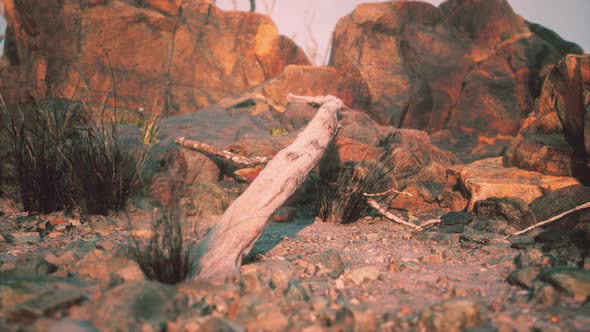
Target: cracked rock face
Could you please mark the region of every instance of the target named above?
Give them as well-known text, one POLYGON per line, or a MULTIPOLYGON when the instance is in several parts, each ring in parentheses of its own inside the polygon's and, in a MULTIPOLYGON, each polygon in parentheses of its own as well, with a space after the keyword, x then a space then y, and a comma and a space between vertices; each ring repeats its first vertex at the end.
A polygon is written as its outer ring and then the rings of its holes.
POLYGON ((164 107, 166 115, 187 113, 215 102, 228 95, 243 91, 279 74, 287 64, 310 64, 303 51, 289 39, 279 34, 277 28, 270 18, 259 14, 221 11, 207 1, 185 1, 180 5, 174 0, 126 1, 119 0, 107 1, 49 1, 17 0, 7 5, 5 15, 8 23, 7 44, 2 72, 4 78, 0 87, 8 102, 22 101, 31 95, 41 99, 52 94, 99 104, 108 96, 108 106, 114 106, 113 81, 117 82, 117 109, 129 111, 128 118, 137 119, 140 108, 150 111, 156 99, 156 108, 164 107))
POLYGON ((525 122, 521 128, 519 134, 512 143, 505 159, 505 165, 556 175, 574 176, 586 185, 590 184, 590 55, 568 55, 558 63, 555 67, 547 76, 534 111, 525 122))
POLYGON ((364 109, 378 122, 400 127, 421 129, 427 131, 438 145, 456 152, 460 158, 468 161, 486 156, 498 155, 516 133, 523 118, 531 112, 534 98, 539 95, 542 80, 556 62, 568 53, 582 53, 577 45, 564 41, 549 30, 526 21, 515 13, 505 0, 486 1, 482 0, 456 1, 452 0, 441 4, 438 8, 426 3, 403 1, 360 5, 349 15, 341 19, 335 30, 330 65, 336 67, 353 84, 357 86, 354 106, 364 109))

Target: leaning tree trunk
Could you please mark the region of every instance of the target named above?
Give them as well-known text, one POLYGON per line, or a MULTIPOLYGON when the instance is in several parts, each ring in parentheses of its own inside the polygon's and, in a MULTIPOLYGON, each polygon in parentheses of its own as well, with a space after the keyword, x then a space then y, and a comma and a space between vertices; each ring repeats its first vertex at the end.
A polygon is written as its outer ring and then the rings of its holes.
POLYGON ((236 199, 223 214, 220 219, 198 247, 195 270, 195 278, 212 282, 222 282, 227 279, 239 276, 239 267, 244 256, 248 253, 267 225, 272 213, 283 204, 304 181, 312 169, 316 166, 330 142, 336 137, 338 127, 337 112, 343 105, 340 99, 332 96, 316 97, 302 97, 289 95, 289 101, 301 101, 321 105, 316 115, 298 136, 293 143, 282 150, 275 156, 241 196, 236 199))

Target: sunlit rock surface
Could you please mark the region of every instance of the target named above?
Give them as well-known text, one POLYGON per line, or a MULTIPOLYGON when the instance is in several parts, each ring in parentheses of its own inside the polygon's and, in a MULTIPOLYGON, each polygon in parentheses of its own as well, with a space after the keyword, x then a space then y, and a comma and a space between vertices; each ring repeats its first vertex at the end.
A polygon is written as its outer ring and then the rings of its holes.
POLYGON ((534 100, 539 94, 542 81, 554 64, 567 54, 583 52, 577 45, 564 41, 551 31, 526 21, 515 13, 505 0, 471 0, 467 1, 448 1, 436 7, 424 2, 386 2, 359 5, 351 14, 341 19, 335 30, 330 65, 336 67, 348 81, 357 86, 354 97, 356 107, 363 109, 381 124, 389 124, 397 127, 422 129, 429 132, 435 144, 454 151, 464 160, 473 160, 481 157, 498 155, 517 132, 521 122, 532 110, 534 100))

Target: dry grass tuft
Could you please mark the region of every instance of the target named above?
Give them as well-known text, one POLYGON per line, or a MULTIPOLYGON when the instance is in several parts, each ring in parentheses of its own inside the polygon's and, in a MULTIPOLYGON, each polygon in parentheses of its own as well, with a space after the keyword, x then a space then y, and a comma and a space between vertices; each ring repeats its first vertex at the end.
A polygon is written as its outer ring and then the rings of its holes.
POLYGON ((330 179, 321 186, 319 193, 319 199, 320 205, 319 216, 322 221, 345 224, 351 223, 366 215, 371 208, 366 200, 365 194, 372 193, 381 192, 390 185, 389 173, 392 171, 387 169, 379 162, 370 162, 364 161, 359 163, 349 162, 343 164, 334 179, 330 179))
POLYGON ((190 270, 190 249, 183 240, 183 236, 180 209, 177 207, 165 207, 158 209, 154 209, 151 220, 151 236, 146 243, 136 239, 134 239, 132 250, 132 257, 138 264, 148 279, 157 281, 168 284, 175 284, 183 281, 188 277, 190 270))
MULTIPOLYGON (((132 150, 122 144, 119 137, 119 128, 115 117, 112 122, 98 122, 94 120, 96 112, 89 112, 87 107, 81 103, 56 98, 43 101, 35 100, 31 106, 24 109, 19 107, 11 111, 0 97, 0 109, 9 120, 7 138, 10 145, 10 160, 14 165, 16 184, 24 210, 45 213, 80 207, 84 213, 97 214, 106 214, 110 211, 118 211, 124 207, 128 198, 142 190, 149 181, 146 165, 147 158, 154 140, 151 136, 156 134, 158 116, 153 117, 140 148, 132 150)), ((99 112, 104 112, 104 106, 99 112)))

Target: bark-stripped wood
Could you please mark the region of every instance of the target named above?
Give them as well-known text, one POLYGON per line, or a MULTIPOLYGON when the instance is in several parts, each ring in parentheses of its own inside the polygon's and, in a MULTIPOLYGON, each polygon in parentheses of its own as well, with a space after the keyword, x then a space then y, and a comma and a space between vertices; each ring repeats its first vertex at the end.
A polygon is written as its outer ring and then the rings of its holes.
POLYGON ((239 276, 239 268, 243 258, 250 250, 265 228, 272 213, 283 204, 304 181, 310 172, 318 163, 329 144, 336 136, 338 127, 337 112, 343 105, 341 100, 333 96, 313 97, 304 97, 289 95, 288 100, 321 105, 317 113, 292 144, 280 151, 268 164, 246 191, 231 204, 199 246, 197 253, 194 278, 219 283, 227 279, 239 276))
POLYGON ((262 164, 266 164, 271 158, 266 156, 254 157, 248 157, 233 153, 229 151, 213 147, 205 143, 186 139, 185 137, 179 137, 175 139, 175 143, 186 148, 220 158, 237 168, 253 167, 262 164))

